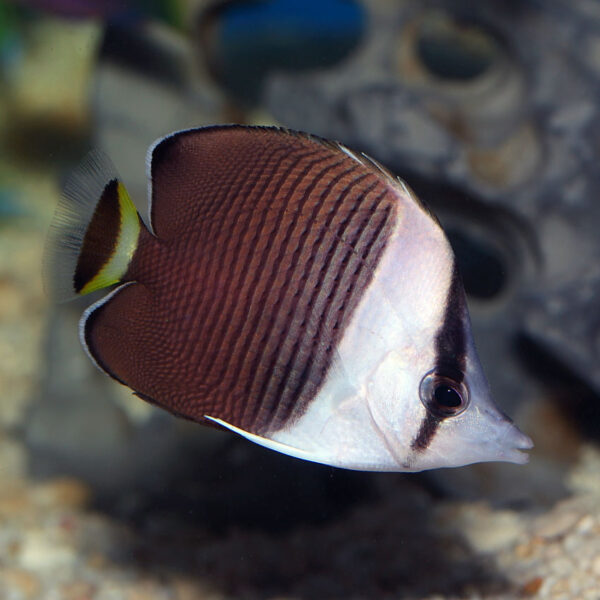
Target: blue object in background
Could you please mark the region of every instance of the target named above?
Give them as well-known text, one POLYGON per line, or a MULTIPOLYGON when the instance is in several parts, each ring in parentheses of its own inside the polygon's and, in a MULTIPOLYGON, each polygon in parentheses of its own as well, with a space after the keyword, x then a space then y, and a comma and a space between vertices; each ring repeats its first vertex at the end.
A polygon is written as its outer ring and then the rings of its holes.
POLYGON ((344 58, 357 46, 364 32, 366 23, 366 11, 358 1, 352 0, 231 0, 212 7, 205 12, 200 22, 201 42, 213 75, 233 96, 244 104, 251 104, 258 101, 264 76, 271 70, 298 70, 331 67, 344 58))
POLYGON ((23 48, 22 39, 20 28, 19 11, 17 7, 0 1, 0 82, 10 70, 18 63, 22 55, 23 48))
POLYGON ((27 212, 19 202, 15 192, 7 188, 0 188, 0 224, 4 221, 15 218, 26 216, 27 212))

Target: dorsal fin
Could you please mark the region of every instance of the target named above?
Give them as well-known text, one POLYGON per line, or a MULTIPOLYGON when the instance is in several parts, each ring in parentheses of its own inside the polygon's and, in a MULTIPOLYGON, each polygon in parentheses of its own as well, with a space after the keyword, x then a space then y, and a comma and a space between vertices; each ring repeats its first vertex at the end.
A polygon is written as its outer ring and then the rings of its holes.
MULTIPOLYGON (((218 125, 178 131, 155 141, 147 152, 147 173, 149 180, 149 196, 151 225, 156 236, 168 239, 180 233, 181 220, 188 214, 190 202, 209 203, 213 200, 202 195, 205 190, 215 191, 215 179, 220 177, 219 185, 223 187, 231 185, 234 178, 248 176, 244 171, 243 159, 233 166, 230 160, 232 148, 237 148, 240 157, 239 148, 245 146, 248 155, 271 152, 275 147, 297 149, 299 140, 303 140, 309 147, 317 143, 341 155, 345 155, 378 175, 423 209, 437 223, 436 219, 430 211, 401 180, 375 160, 361 153, 356 153, 342 144, 310 134, 278 127, 230 125, 218 125)), ((199 207, 200 214, 205 207, 199 207)))

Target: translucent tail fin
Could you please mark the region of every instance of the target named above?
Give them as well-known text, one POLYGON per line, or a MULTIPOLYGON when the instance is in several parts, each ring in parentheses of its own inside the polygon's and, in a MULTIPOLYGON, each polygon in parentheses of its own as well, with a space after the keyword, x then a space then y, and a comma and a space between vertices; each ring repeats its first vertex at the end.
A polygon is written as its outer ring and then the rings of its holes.
POLYGON ((104 153, 95 150, 90 152, 69 178, 51 224, 46 245, 43 268, 44 283, 49 294, 57 301, 64 301, 118 283, 125 274, 137 247, 142 222, 136 209, 110 160, 104 153))

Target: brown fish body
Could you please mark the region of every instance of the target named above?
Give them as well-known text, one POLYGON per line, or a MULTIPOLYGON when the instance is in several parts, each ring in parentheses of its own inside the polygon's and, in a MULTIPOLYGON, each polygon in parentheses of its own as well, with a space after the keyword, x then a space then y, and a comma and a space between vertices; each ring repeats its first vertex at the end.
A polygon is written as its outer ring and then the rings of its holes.
POLYGON ((217 414, 238 427, 259 432, 280 427, 290 418, 299 415, 316 392, 327 371, 336 344, 376 266, 399 206, 392 193, 379 176, 329 145, 266 130, 263 139, 247 138, 245 130, 227 130, 232 139, 222 143, 222 130, 217 128, 218 145, 206 141, 201 152, 193 152, 195 132, 162 142, 154 151, 162 160, 152 170, 153 202, 150 216, 156 238, 143 230, 125 280, 137 281, 94 312, 93 321, 86 329, 86 343, 102 367, 147 399, 189 418, 203 421, 206 414, 217 414))
POLYGON ((118 287, 86 310, 80 324, 80 339, 94 363, 148 401, 190 420, 226 427, 258 443, 294 456, 347 468, 374 470, 415 470, 487 460, 525 461, 518 449, 530 447, 530 441, 507 422, 493 405, 474 349, 464 295, 451 249, 437 221, 403 184, 375 162, 340 145, 305 134, 273 128, 218 126, 175 133, 155 143, 149 151, 150 230, 145 227, 113 169, 102 157, 93 156, 65 192, 51 239, 58 249, 47 267, 48 281, 63 281, 62 296, 80 294, 118 283, 118 287), (498 421, 491 430, 487 418, 498 421))

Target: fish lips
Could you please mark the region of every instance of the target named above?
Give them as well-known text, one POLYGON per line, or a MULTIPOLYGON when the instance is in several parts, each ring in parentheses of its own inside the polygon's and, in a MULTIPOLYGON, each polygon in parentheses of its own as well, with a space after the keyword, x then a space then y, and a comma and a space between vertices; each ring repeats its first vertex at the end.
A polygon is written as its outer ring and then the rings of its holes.
POLYGON ((492 443, 498 448, 498 460, 519 464, 526 464, 529 460, 529 454, 526 453, 533 448, 534 444, 531 438, 519 430, 514 424, 510 418, 505 417, 505 424, 498 436, 492 443))

